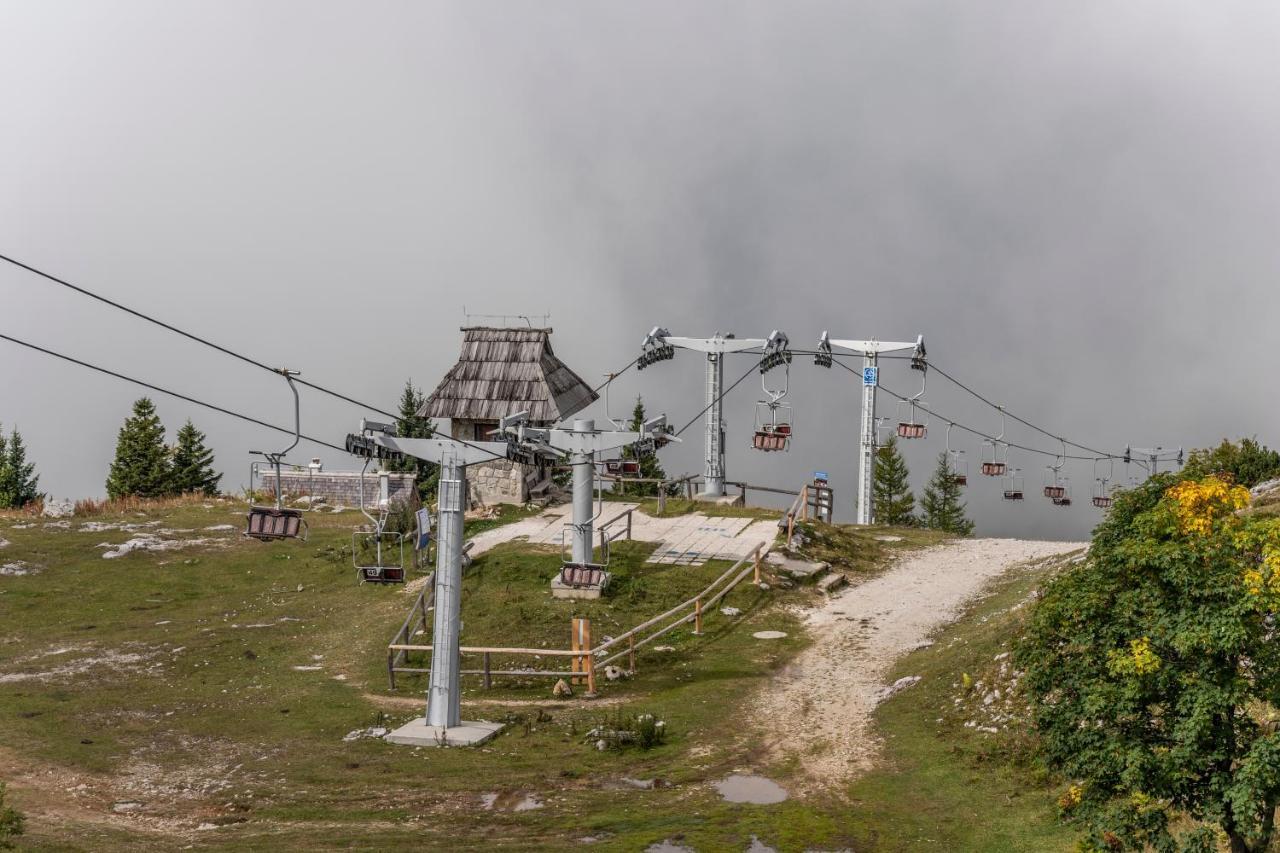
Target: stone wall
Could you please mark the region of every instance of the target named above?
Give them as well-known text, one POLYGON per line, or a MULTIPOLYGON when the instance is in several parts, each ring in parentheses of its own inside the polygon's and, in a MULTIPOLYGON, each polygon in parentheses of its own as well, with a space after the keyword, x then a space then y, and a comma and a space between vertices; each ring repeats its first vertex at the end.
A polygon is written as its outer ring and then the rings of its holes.
MULTIPOLYGON (((536 485, 546 476, 545 469, 504 460, 495 460, 468 466, 467 473, 472 504, 490 505, 499 503, 522 504, 528 502, 531 488, 536 485)), ((497 423, 469 421, 460 419, 452 419, 450 426, 450 436, 467 441, 494 440, 487 435, 488 430, 495 428, 497 423)))
MULTIPOLYGON (((350 507, 360 507, 360 472, 339 472, 319 471, 314 476, 314 489, 308 471, 281 470, 285 497, 306 495, 311 491, 315 497, 323 497, 330 506, 339 505, 350 507)), ((390 473, 389 478, 390 502, 417 502, 413 473, 390 473)), ((371 472, 364 475, 365 506, 370 507, 376 505, 379 489, 377 472, 371 472)), ((271 470, 259 471, 260 490, 275 496, 275 472, 271 470)))

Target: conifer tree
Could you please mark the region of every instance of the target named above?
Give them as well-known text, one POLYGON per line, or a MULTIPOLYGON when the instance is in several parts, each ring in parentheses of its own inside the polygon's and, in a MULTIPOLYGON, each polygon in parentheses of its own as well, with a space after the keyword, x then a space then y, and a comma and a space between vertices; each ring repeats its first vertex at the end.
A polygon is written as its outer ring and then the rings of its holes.
MULTIPOLYGON (((435 434, 430 418, 418 415, 426 399, 421 390, 415 387, 411 379, 406 381, 399 403, 399 416, 396 422, 398 435, 407 438, 430 438, 435 434)), ((436 494, 438 481, 438 466, 427 461, 406 456, 404 459, 387 463, 389 470, 414 473, 416 485, 420 500, 426 502, 436 494)))
POLYGON ((213 470, 214 453, 205 445, 206 435, 195 427, 189 418, 177 434, 177 443, 174 449, 172 459, 170 491, 177 494, 199 493, 209 496, 216 495, 222 475, 213 470))
POLYGON ((115 458, 111 464, 106 484, 107 495, 114 499, 128 496, 157 497, 169 493, 171 485, 170 453, 164 441, 165 431, 152 401, 145 397, 134 402, 132 415, 127 419, 118 434, 115 458))
POLYGON ((946 451, 939 454, 938 461, 932 476, 924 491, 922 502, 923 524, 927 528, 940 530, 962 536, 966 536, 972 533, 974 525, 965 515, 965 505, 960 501, 961 487, 956 482, 946 451))
MULTIPOLYGON (((666 478, 665 470, 655 453, 639 457, 639 478, 661 480, 666 478)), ((619 494, 642 496, 657 496, 659 483, 647 483, 620 481, 614 487, 619 494)), ((638 395, 635 402, 631 419, 627 427, 629 431, 640 432, 648 416, 642 397, 638 395)), ((633 448, 625 447, 622 451, 623 458, 634 460, 637 456, 633 448)), ((676 487, 668 487, 668 494, 675 493, 676 487)))
POLYGON ((905 460, 899 451, 897 439, 894 435, 887 443, 876 450, 876 463, 873 482, 873 503, 875 520, 881 524, 896 526, 914 525, 915 498, 910 488, 909 473, 905 460))
POLYGON ((26 448, 19 432, 14 427, 7 440, 0 432, 0 508, 20 508, 44 496, 38 490, 38 477, 35 473, 35 464, 26 462, 26 448))

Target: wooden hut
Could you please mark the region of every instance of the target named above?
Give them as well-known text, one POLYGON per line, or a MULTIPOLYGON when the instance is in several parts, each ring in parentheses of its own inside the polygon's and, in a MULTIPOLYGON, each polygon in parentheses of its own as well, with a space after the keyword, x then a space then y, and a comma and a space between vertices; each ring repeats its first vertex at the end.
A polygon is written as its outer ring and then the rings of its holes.
MULTIPOLYGON (((573 371, 555 356, 550 343, 551 328, 505 328, 474 326, 462 328, 463 342, 459 359, 426 400, 418 415, 450 421, 449 435, 466 440, 492 440, 490 434, 500 418, 521 411, 528 411, 531 425, 549 425, 568 419, 599 398, 597 394, 573 371)), ((545 468, 497 460, 469 467, 468 476, 472 501, 483 503, 525 503, 543 487, 549 476, 545 468)))

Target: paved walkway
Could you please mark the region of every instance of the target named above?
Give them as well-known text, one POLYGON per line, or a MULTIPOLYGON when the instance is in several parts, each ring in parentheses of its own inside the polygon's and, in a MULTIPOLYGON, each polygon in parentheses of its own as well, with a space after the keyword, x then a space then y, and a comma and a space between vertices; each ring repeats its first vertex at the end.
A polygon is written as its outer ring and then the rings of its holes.
MULTIPOLYGON (((635 510, 632 519, 632 540, 660 543, 647 562, 680 565, 701 565, 711 559, 736 560, 746 556, 758 545, 772 543, 778 531, 777 521, 768 519, 708 516, 700 512, 666 518, 653 518, 639 511, 637 503, 606 502, 598 523, 608 521, 631 509, 635 510)), ((473 537, 472 556, 477 556, 499 544, 522 538, 531 543, 560 547, 567 540, 570 506, 556 506, 539 515, 483 532, 473 537)), ((623 519, 611 528, 611 532, 621 530, 623 519)))

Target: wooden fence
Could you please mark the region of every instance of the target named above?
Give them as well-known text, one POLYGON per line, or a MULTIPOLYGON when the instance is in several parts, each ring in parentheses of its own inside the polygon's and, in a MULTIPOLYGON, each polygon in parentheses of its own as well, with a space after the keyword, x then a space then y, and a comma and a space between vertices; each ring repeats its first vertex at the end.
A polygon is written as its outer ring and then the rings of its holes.
MULTIPOLYGON (((736 562, 697 595, 615 637, 593 646, 589 620, 576 618, 571 622, 571 649, 549 649, 487 646, 465 646, 458 648, 461 655, 482 655, 482 669, 460 669, 462 675, 482 675, 485 688, 490 687, 492 676, 569 678, 576 683, 586 682, 588 696, 595 693, 597 670, 625 656, 628 660, 627 671, 636 672, 636 651, 682 625, 694 622, 694 635, 702 635, 703 616, 749 575, 753 575, 753 583, 759 585, 762 560, 766 545, 762 543, 736 562), (570 658, 570 670, 518 669, 492 669, 492 655, 570 658)), ((429 668, 413 668, 396 665, 397 656, 417 652, 432 653, 433 646, 413 643, 411 639, 419 626, 410 627, 421 607, 416 606, 395 640, 389 646, 388 664, 392 689, 396 672, 429 672, 429 668)), ((425 590, 418 603, 425 600, 425 590)), ((421 608, 425 624, 425 608, 421 608)))

